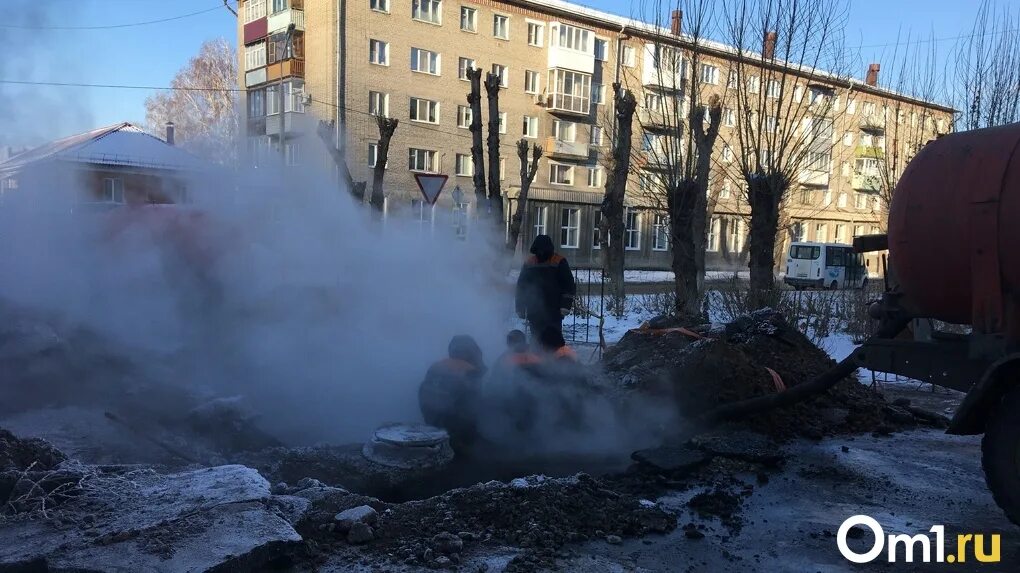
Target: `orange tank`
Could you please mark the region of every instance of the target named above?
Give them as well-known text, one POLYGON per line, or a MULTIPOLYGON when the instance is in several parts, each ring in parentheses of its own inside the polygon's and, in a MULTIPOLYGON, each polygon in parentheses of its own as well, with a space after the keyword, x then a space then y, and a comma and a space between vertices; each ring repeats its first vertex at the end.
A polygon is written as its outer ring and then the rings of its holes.
POLYGON ((947 135, 926 145, 908 165, 895 191, 891 205, 888 232, 890 261, 895 281, 904 296, 903 305, 917 315, 960 324, 972 324, 977 332, 991 333, 1010 332, 1015 338, 1020 320, 1020 156, 1016 153, 1020 142, 1020 123, 1005 126, 947 135))

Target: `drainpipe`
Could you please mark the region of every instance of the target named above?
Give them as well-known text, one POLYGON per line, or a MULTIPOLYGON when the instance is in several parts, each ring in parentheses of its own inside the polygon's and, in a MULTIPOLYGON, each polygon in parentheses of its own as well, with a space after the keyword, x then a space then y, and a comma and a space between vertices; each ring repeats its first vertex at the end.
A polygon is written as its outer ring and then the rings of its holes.
POLYGON ((337 70, 337 91, 336 141, 338 149, 342 150, 346 147, 344 139, 345 135, 346 113, 345 107, 346 103, 346 16, 347 0, 338 0, 337 7, 337 50, 336 54, 337 70))

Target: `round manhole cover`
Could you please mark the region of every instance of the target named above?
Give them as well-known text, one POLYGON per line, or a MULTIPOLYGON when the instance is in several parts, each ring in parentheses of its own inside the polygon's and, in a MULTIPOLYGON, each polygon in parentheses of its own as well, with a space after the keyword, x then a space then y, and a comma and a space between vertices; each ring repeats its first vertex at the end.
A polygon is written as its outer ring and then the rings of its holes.
POLYGON ((399 446, 415 447, 430 446, 448 442, 449 436, 446 430, 422 424, 393 424, 376 429, 375 439, 381 442, 399 446))

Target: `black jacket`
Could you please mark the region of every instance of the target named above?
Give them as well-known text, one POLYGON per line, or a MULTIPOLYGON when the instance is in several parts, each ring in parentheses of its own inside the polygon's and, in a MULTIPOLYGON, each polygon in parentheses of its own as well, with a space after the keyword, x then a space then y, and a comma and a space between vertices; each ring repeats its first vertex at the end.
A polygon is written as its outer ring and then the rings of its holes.
POLYGON ((561 309, 572 309, 575 292, 575 282, 568 263, 564 257, 554 253, 544 263, 536 256, 532 256, 524 263, 517 282, 516 293, 516 310, 519 316, 535 323, 557 323, 562 320, 561 309))

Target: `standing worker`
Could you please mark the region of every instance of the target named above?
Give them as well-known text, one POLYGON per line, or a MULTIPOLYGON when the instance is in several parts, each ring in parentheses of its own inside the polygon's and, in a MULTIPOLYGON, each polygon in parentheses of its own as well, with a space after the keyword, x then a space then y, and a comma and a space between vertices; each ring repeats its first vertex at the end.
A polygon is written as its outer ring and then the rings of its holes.
POLYGON ((574 279, 566 259, 554 251, 552 239, 547 235, 537 235, 530 248, 531 256, 525 262, 521 270, 516 287, 516 310, 519 316, 527 321, 533 336, 538 336, 551 327, 562 334, 562 321, 571 311, 576 288, 574 279))

